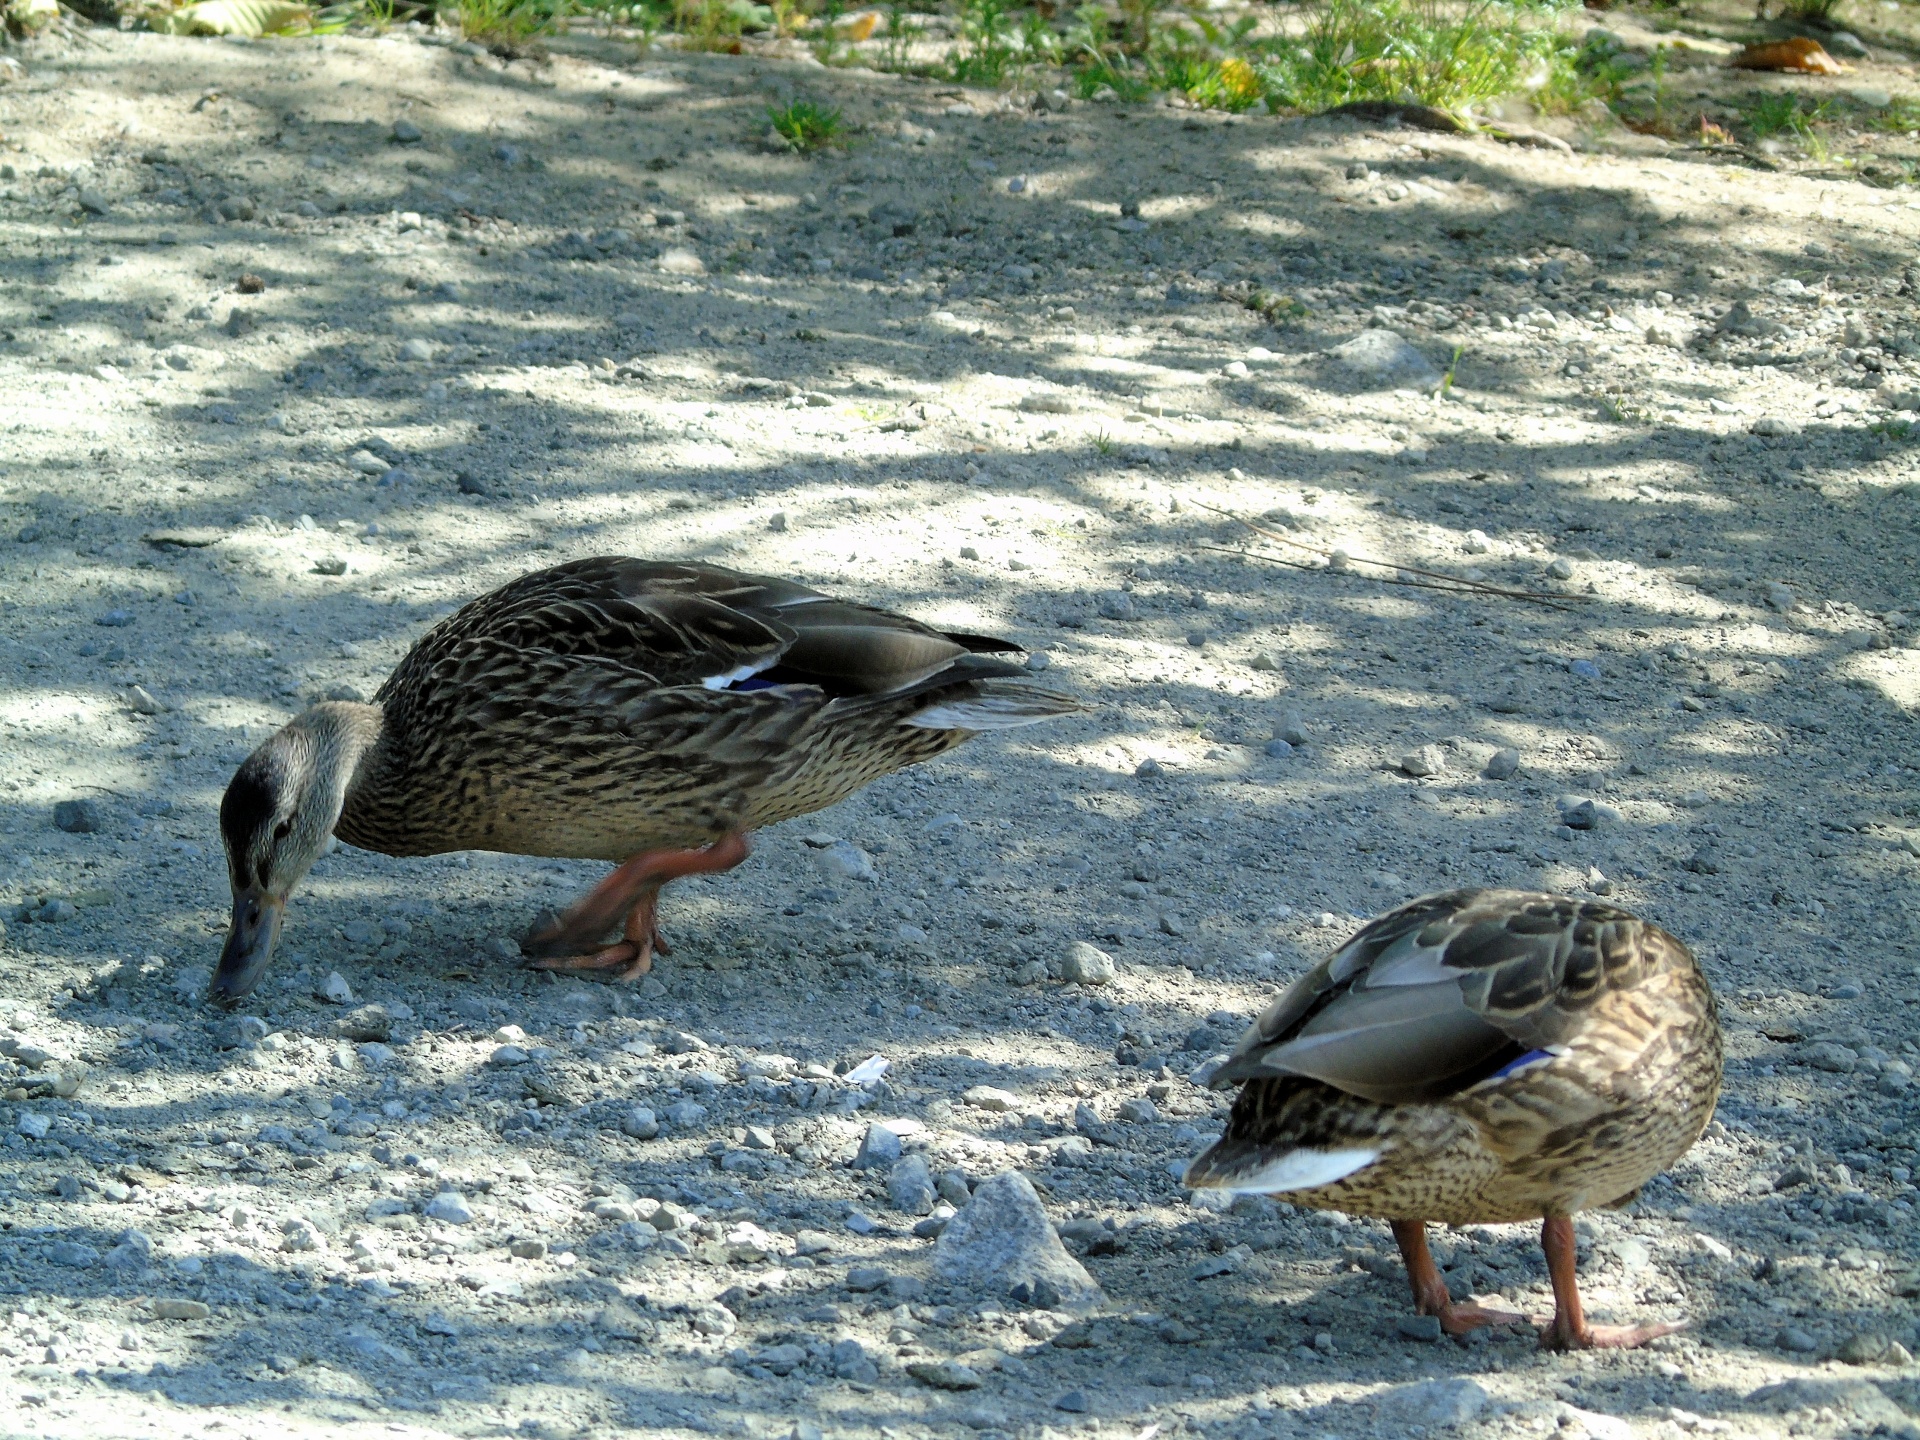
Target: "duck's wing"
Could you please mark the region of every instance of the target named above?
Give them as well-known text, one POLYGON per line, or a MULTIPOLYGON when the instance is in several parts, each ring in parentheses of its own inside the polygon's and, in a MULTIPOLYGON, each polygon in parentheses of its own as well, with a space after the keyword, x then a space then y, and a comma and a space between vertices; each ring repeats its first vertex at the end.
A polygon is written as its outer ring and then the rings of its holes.
POLYGON ((421 639, 382 690, 402 692, 412 676, 478 649, 492 657, 552 655, 604 661, 642 673, 656 686, 724 690, 783 685, 814 686, 829 698, 902 694, 954 668, 972 677, 1026 673, 1011 662, 989 659, 990 651, 1018 651, 1018 646, 988 637, 945 633, 891 612, 843 601, 794 582, 699 563, 653 562, 614 556, 574 561, 520 578, 470 603, 421 639))
POLYGON ((1631 986, 1654 970, 1690 958, 1677 940, 1658 928, 1614 907, 1568 897, 1515 891, 1464 890, 1424 897, 1375 920, 1288 990, 1255 1022, 1212 1082, 1217 1087, 1260 1077, 1294 1076, 1317 1080, 1350 1094, 1390 1105, 1436 1100, 1567 1045, 1607 990, 1631 986))

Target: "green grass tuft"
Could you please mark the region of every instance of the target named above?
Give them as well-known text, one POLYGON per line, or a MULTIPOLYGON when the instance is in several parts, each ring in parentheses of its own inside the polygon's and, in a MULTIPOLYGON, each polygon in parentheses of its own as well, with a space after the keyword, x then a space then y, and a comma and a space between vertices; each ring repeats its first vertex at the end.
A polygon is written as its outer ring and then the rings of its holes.
POLYGON ((841 142, 843 129, 842 111, 808 100, 795 100, 782 107, 770 108, 767 113, 772 130, 798 152, 811 153, 841 142))

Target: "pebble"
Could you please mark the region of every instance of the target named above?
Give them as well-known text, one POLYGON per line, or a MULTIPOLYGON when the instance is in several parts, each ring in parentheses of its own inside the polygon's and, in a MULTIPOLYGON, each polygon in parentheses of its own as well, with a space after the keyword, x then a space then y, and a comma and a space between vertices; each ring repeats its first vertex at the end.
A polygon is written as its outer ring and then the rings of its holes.
POLYGON ((1463 1377, 1429 1380, 1396 1386, 1372 1396, 1376 1414, 1382 1422, 1398 1427, 1405 1433, 1405 1427, 1449 1428, 1463 1424, 1479 1415, 1489 1402, 1488 1392, 1474 1380, 1463 1377))
POLYGON ((653 1109, 643 1106, 636 1106, 628 1111, 621 1119, 619 1126, 622 1133, 632 1138, 648 1140, 658 1137, 661 1128, 653 1109))
POLYGON ((595 1328, 601 1333, 616 1339, 635 1341, 645 1341, 653 1338, 657 1328, 654 1323, 620 1300, 613 1300, 604 1305, 595 1317, 595 1328))
POLYGON ((336 1033, 346 1040, 383 1042, 391 1038, 393 1027, 393 1018, 383 1006, 376 1004, 359 1006, 335 1022, 336 1033))
POLYGON ((904 1367, 909 1375, 934 1388, 955 1391, 978 1389, 983 1383, 980 1375, 970 1367, 955 1360, 929 1361, 912 1361, 904 1367))
POLYGON ((995 1298, 1006 1295, 1014 1285, 1049 1283, 1061 1298, 1058 1308, 1088 1311, 1102 1303, 1101 1290, 1090 1274, 1066 1250, 1026 1176, 1009 1170, 982 1182, 936 1242, 933 1270, 940 1281, 995 1298))
POLYGON ((94 800, 82 798, 56 802, 53 811, 53 821, 56 827, 64 832, 80 834, 95 833, 102 828, 102 816, 98 805, 94 800))
POLYGON ((1005 1113, 1016 1109, 1019 1103, 1017 1096, 1006 1090, 982 1084, 970 1087, 962 1093, 962 1101, 967 1105, 994 1113, 1005 1113))
POLYGON ((338 971, 330 971, 318 991, 319 997, 336 1004, 348 1004, 354 999, 354 994, 349 984, 338 971))
POLYGON ((883 1168, 891 1166, 902 1157, 902 1145, 898 1133, 882 1122, 876 1121, 869 1124, 852 1164, 855 1169, 883 1168))
POLYGON ((1327 351, 1327 356, 1350 375, 1375 384, 1379 388, 1425 388, 1438 384, 1442 377, 1425 356, 1398 334, 1387 329, 1369 329, 1350 340, 1327 351))
POLYGON ((877 881, 877 875, 872 858, 867 851, 842 838, 816 851, 813 857, 820 868, 832 877, 852 881, 877 881))
POLYGON ((31 1111, 21 1111, 16 1122, 16 1129, 19 1134, 32 1139, 44 1139, 49 1133, 51 1126, 51 1119, 48 1115, 31 1111))
POLYGON ((1054 1401, 1053 1408, 1069 1414, 1085 1414, 1091 1409, 1090 1402, 1087 1392, 1080 1390, 1071 1390, 1061 1395, 1054 1401))
POLYGON ((698 1125, 707 1117, 708 1112, 706 1107, 692 1100, 683 1099, 667 1107, 664 1113, 664 1118, 667 1123, 678 1129, 688 1129, 698 1125))
POLYGON ((1063 981, 1093 986, 1101 986, 1111 983, 1117 975, 1117 964, 1110 954, 1084 941, 1073 941, 1060 964, 1060 977, 1063 981))
POLYGON ((1520 755, 1516 748, 1504 747, 1495 751, 1483 768, 1482 773, 1484 778, 1497 781, 1509 779, 1517 773, 1520 767, 1520 755))
POLYGON ((1149 757, 1139 762, 1133 773, 1136 777, 1149 779, 1164 776, 1166 772, 1164 766, 1156 759, 1149 757))
POLYGON ((1858 1332, 1840 1344, 1835 1357, 1847 1364, 1856 1365, 1879 1364, 1897 1366, 1911 1364, 1912 1356, 1905 1346, 1883 1332, 1858 1332))
POLYGON ((1788 1353, 1799 1354, 1811 1354, 1819 1350, 1819 1344, 1815 1337, 1803 1329, 1795 1326, 1787 1326, 1780 1329, 1774 1337, 1774 1343, 1777 1348, 1788 1353))
POLYGON ((474 1213, 465 1196, 458 1190, 441 1190, 425 1206, 422 1212, 427 1218, 454 1225, 465 1225, 474 1221, 474 1213))
POLYGON ((178 1298, 159 1298, 152 1301, 152 1312, 156 1319, 170 1320, 199 1321, 208 1319, 211 1313, 209 1305, 202 1301, 178 1298))
POLYGON ((434 359, 435 347, 432 342, 423 338, 415 337, 407 340, 398 349, 398 359, 408 362, 424 362, 434 359))
POLYGON ((419 143, 424 137, 421 127, 409 118, 403 116, 395 120, 391 128, 392 137, 397 143, 406 144, 419 143))
POLYGON ((1569 580, 1573 577, 1574 571, 1571 562, 1564 558, 1557 558, 1546 566, 1546 574, 1551 578, 1558 580, 1569 580))
POLYGON ((1400 1338, 1422 1342, 1436 1342, 1442 1339, 1444 1332, 1438 1317, 1431 1315, 1403 1315, 1396 1323, 1396 1333, 1400 1338))
POLYGON ((1400 758, 1398 767, 1410 777, 1423 778, 1442 773, 1447 767, 1446 752, 1438 745, 1430 744, 1422 746, 1400 758))
POLYGON ((905 1214, 920 1216, 930 1215, 934 1209, 936 1198, 929 1166, 924 1155, 917 1152, 903 1158, 894 1165, 887 1178, 887 1192, 893 1208, 905 1214))

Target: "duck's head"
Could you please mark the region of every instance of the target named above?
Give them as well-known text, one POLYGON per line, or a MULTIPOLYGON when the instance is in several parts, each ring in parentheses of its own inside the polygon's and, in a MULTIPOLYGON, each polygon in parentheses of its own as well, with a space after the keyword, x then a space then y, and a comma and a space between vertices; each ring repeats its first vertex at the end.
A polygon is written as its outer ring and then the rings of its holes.
POLYGON ((269 961, 291 891, 326 851, 355 771, 378 726, 378 711, 370 706, 331 704, 314 707, 268 738, 239 766, 223 798, 219 816, 233 894, 232 924, 208 993, 214 1004, 232 1005, 250 993, 269 961))

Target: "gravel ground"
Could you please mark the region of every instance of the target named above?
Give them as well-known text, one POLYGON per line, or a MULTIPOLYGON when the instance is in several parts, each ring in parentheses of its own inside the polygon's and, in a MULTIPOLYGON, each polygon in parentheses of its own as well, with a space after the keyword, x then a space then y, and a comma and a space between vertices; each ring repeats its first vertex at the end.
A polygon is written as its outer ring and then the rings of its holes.
MULTIPOLYGON (((506 62, 409 37, 246 44, 96 33, 0 90, 0 464, 0 891, 9 899, 0 954, 0 1430, 9 1435, 546 1434, 1263 1437, 1915 1433, 1914 1055, 1920 493, 1907 432, 1916 205, 1901 193, 1577 144, 1573 153, 1358 125, 1091 107, 1013 109, 1000 97, 775 58, 651 54, 574 40, 550 60, 506 62), (979 741, 809 821, 767 834, 739 872, 673 887, 662 912, 676 951, 631 991, 524 972, 508 940, 599 868, 482 854, 399 861, 341 847, 296 896, 274 971, 240 1016, 198 1005, 226 914, 214 808, 235 761, 309 699, 370 691, 414 636, 465 598, 540 564, 597 552, 699 557, 801 578, 948 624, 1015 635, 1093 706, 1085 717, 979 741), (1693 942, 1724 1000, 1729 1086, 1710 1134, 1630 1211, 1583 1218, 1585 1289, 1600 1317, 1690 1317, 1690 1333, 1637 1353, 1546 1357, 1525 1337, 1423 1342, 1385 1228, 1246 1200, 1225 1212, 1191 1203, 1171 1173, 1216 1131, 1224 1103, 1191 1080, 1277 986, 1390 903, 1465 882, 1607 893, 1693 942), (942 1278, 930 1239, 974 1183, 1023 1170, 1106 1297, 1092 1314, 942 1278), (843 104, 853 143, 812 161, 767 149, 765 107, 796 94, 843 104), (1411 588, 1364 557, 1557 593, 1560 608, 1411 588)), ((1437 1233, 1454 1288, 1546 1310, 1545 1269, 1524 1226, 1437 1233)))

